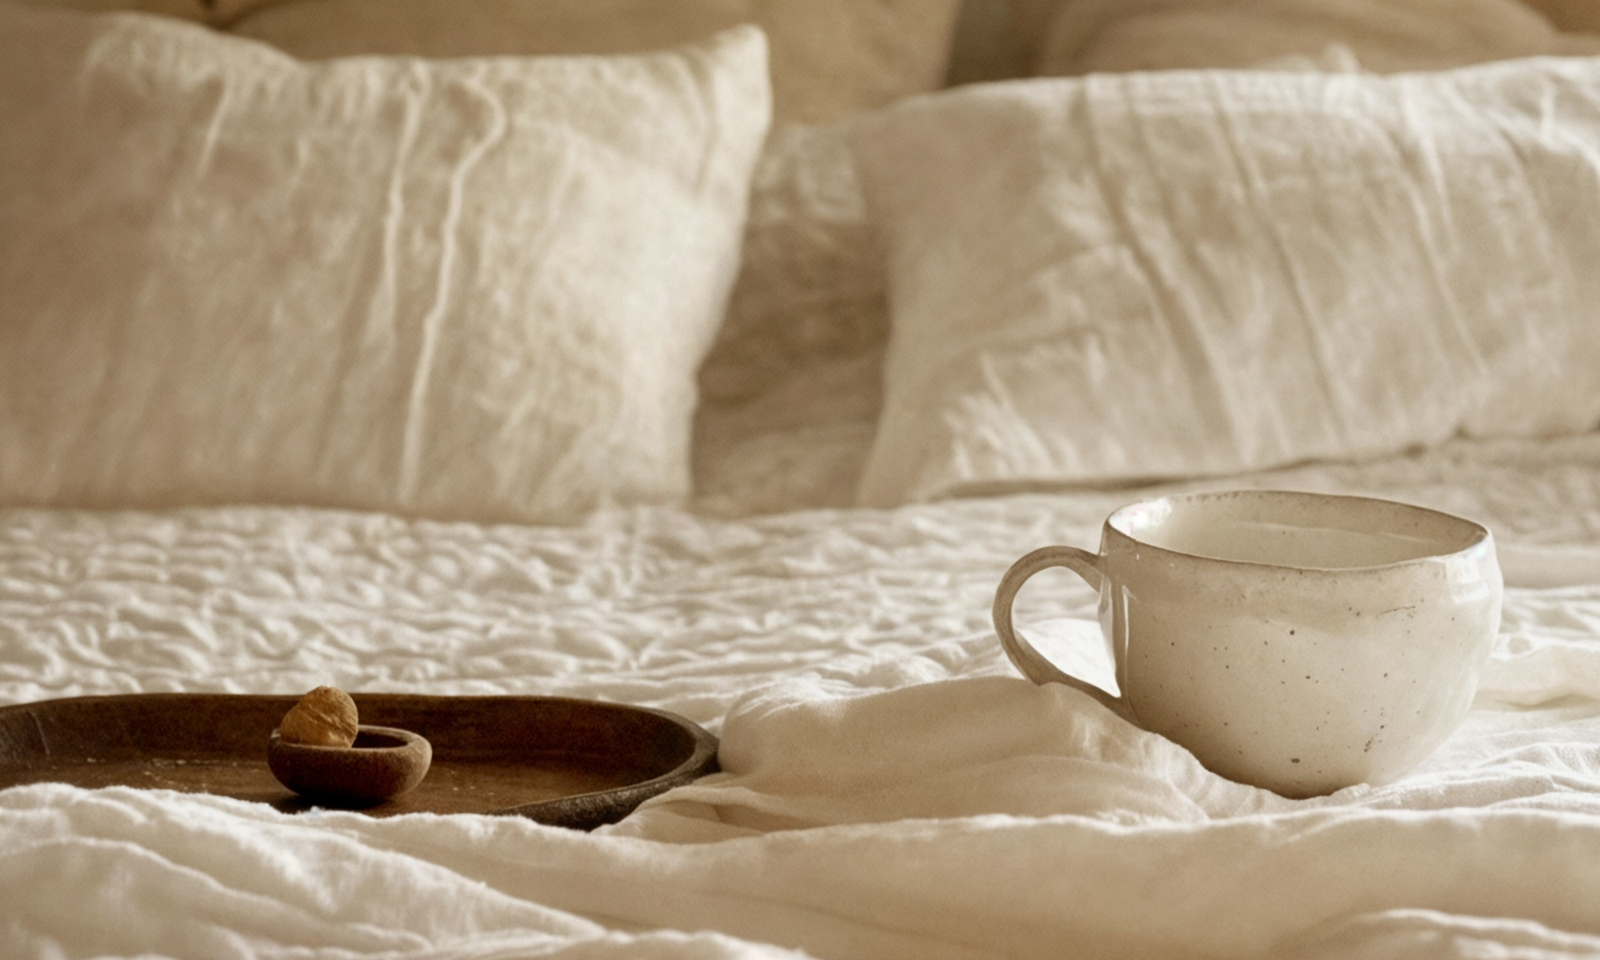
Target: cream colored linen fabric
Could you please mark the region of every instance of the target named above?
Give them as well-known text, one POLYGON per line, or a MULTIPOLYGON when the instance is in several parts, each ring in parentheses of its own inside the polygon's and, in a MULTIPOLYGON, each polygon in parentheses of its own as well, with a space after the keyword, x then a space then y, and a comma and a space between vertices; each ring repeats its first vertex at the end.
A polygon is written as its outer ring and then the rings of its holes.
POLYGON ((728 401, 745 399, 767 389, 776 380, 819 359, 881 347, 887 336, 885 282, 851 144, 849 121, 822 126, 789 125, 772 132, 754 175, 741 272, 732 294, 728 316, 700 378, 708 398, 728 401))
POLYGON ((773 132, 755 174, 741 270, 722 329, 700 372, 701 402, 697 411, 693 454, 696 509, 719 515, 851 505, 878 415, 883 352, 888 332, 885 281, 848 134, 850 120, 818 127, 791 125, 773 132))
POLYGON ((695 371, 716 331, 737 266, 751 173, 771 115, 763 36, 745 27, 698 46, 653 56, 423 60, 370 58, 306 65, 266 46, 164 18, 38 10, 5 3, 0 12, 0 372, 0 503, 110 507, 246 501, 322 504, 481 520, 567 521, 602 503, 675 502, 687 496, 695 371))
MULTIPOLYGON (((1333 51, 1328 60, 1349 62, 1373 72, 1450 68, 1492 60, 1542 55, 1587 55, 1600 53, 1600 38, 1564 34, 1534 7, 1553 6, 1563 0, 1538 0, 1530 5, 1514 0, 1012 0, 1032 52, 1035 75, 1080 75, 1100 71, 1206 68, 1248 68, 1272 62, 1298 67, 1306 58, 1333 51)), ((1570 18, 1562 29, 1576 29, 1570 18)))
POLYGON ((242 20, 234 29, 305 57, 396 52, 455 55, 529 51, 631 50, 666 44, 745 20, 760 24, 771 37, 776 110, 779 120, 756 171, 741 272, 721 331, 701 371, 702 400, 693 447, 697 505, 718 512, 748 512, 850 503, 876 418, 878 367, 887 326, 881 269, 874 253, 847 135, 848 115, 939 85, 944 79, 959 0, 579 0, 287 0, 242 20), (782 457, 784 467, 773 470, 769 455, 782 457))
POLYGON ((890 111, 858 136, 866 194, 885 227, 892 317, 883 414, 861 486, 862 501, 882 505, 977 490, 1231 473, 1312 459, 1373 457, 1454 436, 1544 436, 1592 430, 1600 418, 1600 233, 1600 61, 1543 59, 1406 75, 1173 72, 1040 80, 935 95, 890 111))
MULTIPOLYGON (((877 361, 887 335, 885 284, 853 157, 845 147, 852 119, 815 127, 790 126, 774 135, 757 171, 742 272, 722 331, 702 371, 695 449, 697 509, 730 514, 853 504, 880 410, 881 378, 877 361)), ((1170 43, 1098 48, 1097 68, 1127 71, 1145 63, 1213 68, 1246 64, 1280 70, 1355 71, 1379 49, 1385 68, 1412 70, 1549 49, 1551 41, 1582 44, 1583 38, 1560 37, 1510 0, 1459 7, 1467 22, 1405 2, 1359 5, 1329 0, 1318 5, 1292 0, 1265 4, 1265 15, 1238 16, 1258 9, 1215 0, 1191 0, 1155 7, 1132 1, 1102 10, 1160 26, 1170 43), (1498 10, 1511 29, 1490 30, 1485 15, 1498 10), (1202 13, 1197 27, 1181 27, 1183 12, 1202 13)), ((964 4, 950 80, 958 81, 1008 40, 1011 0, 971 0, 964 4)), ((1065 5, 1053 1, 1033 11, 1041 16, 1065 5)))
MULTIPOLYGON (((1316 466, 1226 482, 1377 493, 1473 516, 1492 526, 1511 590, 1478 707, 1430 763, 1396 784, 1294 802, 1220 780, 1167 740, 1141 732, 1078 691, 1023 681, 1001 653, 988 617, 995 583, 1021 551, 1049 541, 1093 547, 1099 523, 1130 491, 964 500, 887 511, 843 510, 724 522, 653 507, 605 514, 580 527, 487 526, 297 508, 220 508, 158 512, 0 511, 0 704, 79 695, 209 691, 299 693, 328 681, 355 692, 586 697, 677 711, 721 735, 723 773, 659 797, 618 825, 588 834, 510 817, 281 813, 267 804, 167 791, 33 784, 0 792, 0 956, 383 960, 741 960, 806 957, 911 960, 1224 957, 1245 960, 1480 957, 1590 960, 1600 952, 1600 437, 1600 433, 1564 441, 1475 443, 1370 465, 1316 466), (1528 584, 1529 560, 1561 578, 1528 584)), ((1109 668, 1091 587, 1066 574, 1025 592, 1018 617, 1067 669, 1109 668)), ((25 755, 35 730, 8 725, 25 755)))
POLYGON ((823 122, 941 85, 946 69, 960 0, 550 0, 293 0, 265 7, 235 24, 234 32, 270 42, 304 59, 379 52, 445 56, 493 54, 633 52, 679 44, 745 22, 760 26, 769 35, 776 116, 781 121, 823 122))

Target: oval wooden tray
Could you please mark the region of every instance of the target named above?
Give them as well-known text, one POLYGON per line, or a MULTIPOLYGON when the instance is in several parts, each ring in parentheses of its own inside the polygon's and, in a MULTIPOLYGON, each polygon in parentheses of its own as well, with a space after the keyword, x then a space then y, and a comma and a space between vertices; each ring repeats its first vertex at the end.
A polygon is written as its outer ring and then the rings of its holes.
MULTIPOLYGON (((584 829, 615 822, 650 797, 716 770, 717 739, 688 719, 663 711, 589 700, 518 696, 456 697, 397 694, 353 694, 363 723, 413 730, 431 741, 434 760, 426 778, 414 791, 361 812, 380 817, 412 812, 517 814, 548 824, 584 829)), ((63 782, 84 787, 127 786, 207 793, 270 804, 288 812, 311 806, 278 782, 265 764, 268 736, 298 697, 218 694, 143 694, 62 699, 0 707, 0 788, 38 782, 63 782)))

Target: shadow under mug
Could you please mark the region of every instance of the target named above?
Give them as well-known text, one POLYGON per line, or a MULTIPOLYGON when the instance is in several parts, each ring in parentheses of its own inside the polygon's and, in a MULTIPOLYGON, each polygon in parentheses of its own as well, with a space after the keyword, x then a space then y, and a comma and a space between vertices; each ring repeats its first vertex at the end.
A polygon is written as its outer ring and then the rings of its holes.
POLYGON ((1169 496, 1123 506, 1106 518, 1099 554, 1065 546, 1047 546, 1024 555, 1003 576, 995 596, 992 620, 1012 664, 1035 683, 1060 682, 1084 691, 1125 718, 1186 748, 1214 773, 1294 798, 1326 794, 1354 784, 1390 782, 1424 760, 1456 728, 1474 700, 1479 674, 1498 633, 1503 587, 1491 533, 1480 524, 1426 508, 1371 498, 1248 489, 1169 496), (1099 619, 1114 661, 1120 697, 1058 669, 1014 630, 1012 610, 1017 594, 1029 578, 1049 567, 1066 567, 1099 592, 1099 619))

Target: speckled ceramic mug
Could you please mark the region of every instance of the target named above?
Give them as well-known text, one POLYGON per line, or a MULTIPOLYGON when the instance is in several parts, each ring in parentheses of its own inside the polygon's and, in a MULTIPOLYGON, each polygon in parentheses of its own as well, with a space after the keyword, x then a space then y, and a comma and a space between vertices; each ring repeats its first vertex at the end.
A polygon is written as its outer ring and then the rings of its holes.
POLYGON ((1035 683, 1062 682, 1085 691, 1134 723, 1184 746, 1214 773, 1291 797, 1322 795, 1353 784, 1390 782, 1423 760, 1456 728, 1473 701, 1480 672, 1498 632, 1503 587, 1491 533, 1480 524, 1429 509, 1376 499, 1278 491, 1228 491, 1163 497, 1124 506, 1105 520, 1099 554, 1065 546, 1045 546, 1019 559, 1002 578, 992 610, 997 633, 1012 662, 1035 683), (1118 696, 1056 668, 1013 629, 1012 608, 1019 589, 1037 572, 1056 565, 1076 572, 1099 591, 1099 620, 1115 661, 1118 696))

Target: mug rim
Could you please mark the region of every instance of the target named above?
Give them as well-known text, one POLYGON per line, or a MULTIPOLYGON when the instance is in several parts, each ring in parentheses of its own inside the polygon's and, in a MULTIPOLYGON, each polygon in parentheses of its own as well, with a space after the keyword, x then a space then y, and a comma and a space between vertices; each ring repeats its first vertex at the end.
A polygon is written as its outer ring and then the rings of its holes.
POLYGON ((1127 503, 1113 510, 1103 523, 1103 536, 1122 540, 1143 550, 1149 550, 1185 561, 1227 565, 1231 567, 1347 573, 1385 571, 1412 565, 1437 562, 1479 550, 1494 540, 1492 532, 1479 522, 1441 510, 1402 501, 1373 496, 1271 488, 1228 488, 1173 493, 1149 497, 1127 503), (1119 527, 1116 521, 1126 518, 1131 512, 1160 502, 1218 500, 1237 497, 1269 499, 1342 501, 1424 514, 1463 527, 1467 533, 1467 540, 1458 548, 1382 563, 1347 566, 1311 566, 1219 557, 1162 546, 1141 538, 1119 527))

